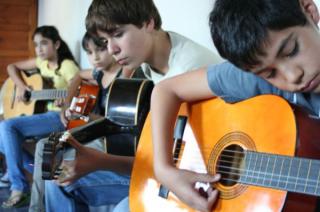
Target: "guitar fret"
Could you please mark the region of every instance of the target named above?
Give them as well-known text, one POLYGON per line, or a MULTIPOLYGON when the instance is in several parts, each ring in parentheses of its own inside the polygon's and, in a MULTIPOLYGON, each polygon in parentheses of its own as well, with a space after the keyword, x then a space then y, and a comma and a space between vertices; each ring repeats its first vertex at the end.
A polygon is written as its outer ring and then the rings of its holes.
POLYGON ((264 177, 265 179, 265 175, 262 171, 263 159, 264 154, 261 154, 259 158, 259 155, 257 155, 259 159, 260 157, 260 162, 258 167, 257 170, 258 174, 257 172, 256 183, 258 184, 262 184, 264 177), (262 175, 262 180, 260 176, 262 175))
POLYGON ((292 160, 290 157, 289 162, 290 160, 289 169, 287 173, 288 173, 286 180, 285 188, 288 189, 289 177, 289 173, 291 172, 292 160))
MULTIPOLYGON (((254 154, 253 152, 254 160, 252 171, 253 169, 254 171, 256 166, 257 160, 257 154, 254 154)), ((250 182, 253 183, 254 183, 254 179, 256 178, 252 177, 252 173, 249 179, 253 180, 250 182)))
POLYGON ((67 96, 67 92, 66 90, 56 89, 45 89, 47 90, 32 91, 31 94, 31 99, 46 100, 54 99, 63 98, 67 96))
POLYGON ((290 172, 291 160, 289 157, 282 157, 283 161, 282 159, 281 171, 279 181, 279 185, 278 183, 279 188, 285 189, 285 190, 287 189, 288 179, 288 173, 290 172))
POLYGON ((279 185, 282 181, 281 180, 282 173, 283 165, 285 159, 281 157, 282 160, 280 168, 279 177, 277 184, 277 187, 279 187, 279 185))
POLYGON ((273 181, 273 177, 276 164, 277 160, 277 157, 274 157, 275 160, 273 166, 270 179, 270 185, 272 188, 273 181))
POLYGON ((318 191, 319 187, 320 173, 320 168, 318 171, 318 175, 315 188, 314 194, 320 193, 318 191))
POLYGON ((245 165, 244 169, 241 173, 240 177, 239 182, 246 184, 262 186, 296 192, 317 195, 319 195, 320 191, 319 181, 320 179, 320 161, 313 160, 301 158, 294 158, 286 156, 263 154, 265 153, 257 153, 248 151, 245 155, 245 165))
POLYGON ((245 171, 241 171, 239 182, 246 182, 248 174, 248 167, 250 167, 251 157, 252 153, 251 155, 250 152, 246 152, 244 159, 245 163, 244 168, 243 170, 245 171))
MULTIPOLYGON (((309 162, 307 173, 306 182, 308 182, 310 173, 311 159, 309 162)), ((305 193, 307 189, 308 184, 306 183, 305 182, 304 193, 305 193)))
MULTIPOLYGON (((267 157, 267 162, 266 167, 268 167, 269 161, 270 161, 270 157, 267 157)), ((264 185, 266 178, 267 177, 264 177, 262 183, 264 185)), ((267 170, 267 168, 265 169, 267 170)), ((265 176, 266 176, 266 175, 265 174, 265 176)))

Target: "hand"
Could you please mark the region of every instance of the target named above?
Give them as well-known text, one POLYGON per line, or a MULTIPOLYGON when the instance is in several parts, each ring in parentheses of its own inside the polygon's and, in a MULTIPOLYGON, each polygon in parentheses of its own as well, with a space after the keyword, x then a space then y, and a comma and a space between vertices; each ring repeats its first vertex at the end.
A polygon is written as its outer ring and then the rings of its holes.
POLYGON ((30 87, 26 86, 22 87, 17 87, 17 96, 18 102, 24 101, 28 100, 25 98, 25 93, 32 90, 30 87))
POLYGON ((171 191, 182 201, 191 207, 200 211, 207 212, 213 211, 212 208, 218 197, 218 190, 214 189, 212 184, 216 182, 220 179, 219 173, 213 176, 208 174, 201 174, 190 171, 184 170, 180 170, 175 168, 174 171, 170 172, 169 177, 167 173, 166 180, 171 179, 168 185, 166 185, 169 189, 171 191), (196 189, 194 185, 198 182, 208 183, 211 185, 209 188, 206 192, 202 189, 196 189))
POLYGON ((64 126, 67 127, 69 121, 72 114, 71 113, 69 109, 70 108, 63 108, 60 113, 60 119, 64 126))
POLYGON ((58 178, 56 182, 60 185, 65 186, 70 184, 85 175, 98 169, 94 166, 96 164, 95 161, 101 154, 104 155, 105 153, 99 151, 89 147, 86 147, 82 145, 76 140, 71 136, 67 139, 67 141, 71 146, 75 148, 76 152, 76 156, 75 160, 72 161, 68 160, 64 160, 62 163, 62 175, 58 176, 58 178))
POLYGON ((61 99, 57 99, 54 101, 54 105, 58 107, 63 107, 64 105, 65 99, 63 98, 59 98, 61 99))

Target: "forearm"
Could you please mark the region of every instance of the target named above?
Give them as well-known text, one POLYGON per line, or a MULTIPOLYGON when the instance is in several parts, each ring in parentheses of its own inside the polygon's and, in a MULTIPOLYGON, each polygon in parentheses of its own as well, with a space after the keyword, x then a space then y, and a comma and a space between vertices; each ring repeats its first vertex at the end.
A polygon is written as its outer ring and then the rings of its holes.
POLYGON ((133 165, 134 157, 128 156, 122 156, 107 154, 99 154, 94 160, 95 163, 93 164, 96 171, 97 170, 106 170, 115 172, 123 174, 130 175, 132 170, 133 165))
POLYGON ((81 85, 81 82, 82 80, 79 74, 76 74, 72 80, 71 81, 69 87, 68 85, 67 93, 67 97, 65 99, 65 107, 69 107, 71 103, 73 97, 77 95, 79 86, 81 85))
POLYGON ((8 74, 13 81, 18 87, 23 88, 27 87, 27 86, 21 75, 21 71, 13 64, 9 64, 11 65, 8 65, 7 70, 8 74))
POLYGON ((172 152, 173 144, 173 133, 174 125, 176 120, 177 114, 181 104, 181 100, 175 95, 165 83, 159 83, 154 89, 152 95, 151 105, 152 125, 153 144, 154 160, 154 171, 157 178, 161 180, 166 178, 166 173, 170 168, 174 167, 172 152))

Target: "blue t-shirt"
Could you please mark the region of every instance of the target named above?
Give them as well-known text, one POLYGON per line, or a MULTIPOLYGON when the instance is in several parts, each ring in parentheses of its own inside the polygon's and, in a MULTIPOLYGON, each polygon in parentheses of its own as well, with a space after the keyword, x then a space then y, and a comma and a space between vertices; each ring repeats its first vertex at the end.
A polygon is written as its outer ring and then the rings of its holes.
POLYGON ((291 103, 295 104, 304 108, 308 110, 310 114, 320 117, 320 94, 302 93, 296 93, 284 91, 277 88, 272 85, 263 79, 249 72, 245 72, 228 62, 223 63, 209 66, 207 74, 209 86, 213 93, 218 96, 225 100, 226 102, 233 103, 247 99, 258 95, 267 94, 272 94, 280 96, 286 99, 291 103))

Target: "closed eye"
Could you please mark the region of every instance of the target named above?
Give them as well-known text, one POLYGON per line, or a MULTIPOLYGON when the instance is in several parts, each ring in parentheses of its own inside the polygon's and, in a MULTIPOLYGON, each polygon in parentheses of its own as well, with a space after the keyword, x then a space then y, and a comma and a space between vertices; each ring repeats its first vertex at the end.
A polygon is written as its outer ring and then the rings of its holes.
POLYGON ((295 41, 294 47, 290 53, 285 56, 290 57, 292 57, 296 55, 299 51, 299 45, 297 41, 295 41))

